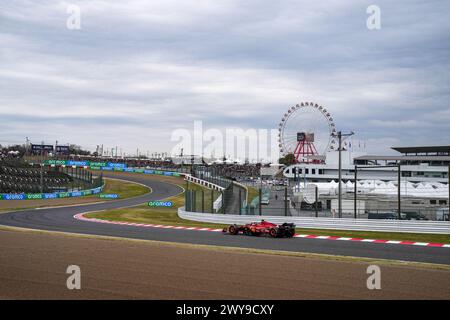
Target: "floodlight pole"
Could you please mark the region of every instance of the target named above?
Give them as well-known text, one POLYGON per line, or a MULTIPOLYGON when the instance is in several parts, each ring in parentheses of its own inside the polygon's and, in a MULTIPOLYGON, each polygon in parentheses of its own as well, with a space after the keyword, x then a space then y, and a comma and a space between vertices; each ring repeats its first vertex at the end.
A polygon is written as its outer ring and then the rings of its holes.
POLYGON ((316 184, 315 189, 315 216, 317 219, 318 215, 318 188, 316 184))
POLYGON ((44 165, 45 164, 41 163, 40 178, 40 192, 43 193, 44 191, 44 182, 43 177, 44 165))
POLYGON ((339 182, 338 189, 338 214, 339 218, 342 218, 342 153, 341 155, 342 149, 342 138, 344 137, 348 137, 354 135, 353 131, 349 133, 343 134, 342 131, 338 131, 336 134, 332 134, 332 137, 338 138, 338 142, 339 146, 338 148, 339 156, 339 161, 338 178, 339 182))
POLYGON ((195 156, 196 155, 191 155, 191 175, 195 177, 196 175, 194 168, 195 156))
POLYGON ((338 168, 338 216, 340 218, 342 218, 342 151, 342 133, 340 130, 338 133, 339 145, 339 149, 338 168))
POLYGON ((355 169, 354 184, 354 218, 357 219, 357 177, 358 167, 359 166, 355 165, 355 169))
POLYGON ((398 167, 398 219, 401 220, 401 166, 399 162, 398 167))

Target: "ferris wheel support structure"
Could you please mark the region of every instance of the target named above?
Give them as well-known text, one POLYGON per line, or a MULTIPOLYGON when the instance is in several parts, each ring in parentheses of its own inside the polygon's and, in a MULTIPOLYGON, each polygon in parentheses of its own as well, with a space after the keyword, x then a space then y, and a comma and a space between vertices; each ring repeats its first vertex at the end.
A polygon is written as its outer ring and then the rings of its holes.
POLYGON ((323 163, 324 161, 326 152, 330 150, 336 150, 337 142, 335 138, 336 128, 333 118, 328 110, 322 106, 312 102, 303 102, 290 108, 284 115, 279 125, 279 143, 280 153, 285 156, 289 154, 293 154, 297 163, 323 163))
POLYGON ((297 163, 321 163, 322 161, 317 159, 313 159, 312 156, 317 156, 318 154, 317 150, 314 144, 314 141, 310 141, 306 139, 301 139, 303 140, 299 140, 296 148, 294 152, 294 156, 297 163))

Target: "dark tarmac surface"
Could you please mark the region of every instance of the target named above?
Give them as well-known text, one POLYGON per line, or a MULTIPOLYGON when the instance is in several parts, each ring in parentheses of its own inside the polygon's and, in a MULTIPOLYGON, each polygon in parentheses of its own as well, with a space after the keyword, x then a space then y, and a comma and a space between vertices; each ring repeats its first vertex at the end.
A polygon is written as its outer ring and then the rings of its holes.
POLYGON ((142 228, 122 225, 104 224, 76 220, 72 217, 76 214, 138 205, 153 200, 160 200, 182 192, 181 188, 175 185, 155 180, 151 175, 119 173, 107 173, 106 177, 120 178, 144 184, 152 188, 153 193, 138 198, 88 205, 63 208, 54 208, 6 213, 0 214, 0 225, 55 231, 61 231, 74 233, 100 235, 140 239, 210 245, 289 251, 372 258, 434 263, 450 265, 450 248, 445 248, 373 243, 296 238, 292 239, 275 239, 264 237, 252 237, 224 235, 220 233, 210 232, 148 228, 142 228))

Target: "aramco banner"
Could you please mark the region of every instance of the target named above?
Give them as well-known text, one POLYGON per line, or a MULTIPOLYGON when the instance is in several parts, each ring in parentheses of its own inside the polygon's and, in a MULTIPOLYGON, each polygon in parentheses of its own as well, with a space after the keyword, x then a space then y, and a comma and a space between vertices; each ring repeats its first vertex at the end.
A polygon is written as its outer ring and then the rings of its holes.
POLYGON ((69 166, 84 167, 105 168, 111 168, 112 170, 117 169, 124 169, 128 166, 124 163, 100 162, 81 161, 69 160, 47 160, 43 163, 46 165, 61 166, 69 166))
POLYGON ((24 194, 0 194, 0 200, 29 200, 50 199, 67 198, 87 196, 91 195, 100 194, 103 190, 104 186, 96 188, 87 190, 71 192, 48 193, 28 194, 22 193, 24 194))
POLYGON ((130 168, 124 163, 100 162, 81 161, 65 160, 48 160, 44 162, 45 165, 58 166, 65 166, 88 167, 93 170, 114 171, 150 174, 180 177, 181 173, 169 171, 160 170, 156 170, 137 168, 130 168))

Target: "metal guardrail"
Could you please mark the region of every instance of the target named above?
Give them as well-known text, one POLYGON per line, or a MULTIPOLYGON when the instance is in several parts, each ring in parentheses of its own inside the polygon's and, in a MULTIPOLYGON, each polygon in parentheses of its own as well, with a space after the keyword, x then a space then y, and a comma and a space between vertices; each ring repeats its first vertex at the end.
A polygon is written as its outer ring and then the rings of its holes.
POLYGON ((225 189, 224 187, 209 181, 204 180, 193 176, 189 174, 186 174, 185 176, 185 180, 189 182, 197 184, 208 188, 213 189, 220 192, 224 191, 225 189))
POLYGON ((249 216, 222 214, 214 214, 191 212, 187 212, 183 207, 178 209, 178 214, 180 218, 193 221, 224 224, 243 224, 264 219, 274 223, 285 223, 283 222, 295 223, 298 228, 310 228, 319 229, 342 230, 365 231, 397 232, 412 233, 423 233, 446 234, 450 234, 450 222, 442 221, 421 221, 399 220, 368 220, 343 218, 339 219, 335 218, 289 217, 271 216, 249 216))

